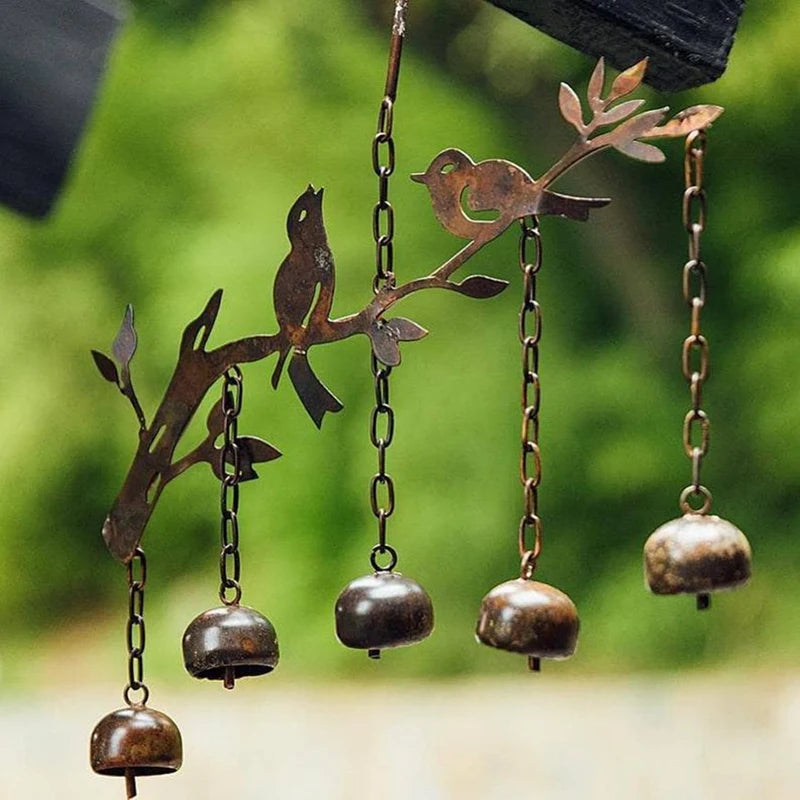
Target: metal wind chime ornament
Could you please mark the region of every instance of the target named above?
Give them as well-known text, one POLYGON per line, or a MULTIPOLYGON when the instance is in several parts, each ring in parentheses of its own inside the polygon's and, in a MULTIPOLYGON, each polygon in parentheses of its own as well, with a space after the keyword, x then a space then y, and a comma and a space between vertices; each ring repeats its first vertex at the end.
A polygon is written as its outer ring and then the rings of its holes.
POLYGON ((688 235, 688 259, 683 268, 682 279, 683 297, 690 310, 690 332, 682 347, 682 373, 690 388, 691 407, 683 420, 683 448, 692 465, 692 481, 681 493, 679 503, 683 516, 659 527, 648 539, 643 550, 646 580, 652 592, 661 595, 684 593, 696 595, 697 610, 707 610, 710 605, 710 593, 740 586, 749 579, 751 570, 751 550, 745 535, 730 522, 711 514, 712 494, 701 482, 701 468, 710 444, 710 420, 702 405, 702 391, 709 372, 709 346, 701 328, 701 315, 707 300, 707 267, 702 257, 701 242, 707 219, 707 197, 704 185, 704 171, 707 137, 705 130, 691 131, 686 139, 684 164, 685 186, 682 205, 682 220, 688 235))
MULTIPOLYGON (((136 794, 135 777, 177 771, 182 759, 180 734, 171 719, 146 707, 149 692, 143 681, 145 559, 139 544, 164 487, 196 463, 207 463, 221 484, 220 606, 193 619, 183 637, 184 663, 191 676, 221 681, 230 689, 240 677, 269 673, 278 665, 278 636, 267 618, 241 603, 239 536, 240 484, 258 478, 254 465, 278 459, 280 452, 261 438, 239 435, 238 421, 243 399, 242 365, 278 355, 271 383, 276 388, 284 366, 296 394, 318 428, 326 415, 344 407, 316 375, 310 363, 311 348, 361 334, 370 340, 375 396, 369 435, 377 454, 378 468, 369 485, 370 506, 377 522, 378 540, 370 552, 371 573, 347 584, 335 604, 335 628, 340 641, 377 659, 383 650, 422 641, 433 629, 433 603, 419 584, 395 571, 399 555, 387 539, 387 524, 395 509, 395 486, 387 468, 387 452, 394 438, 395 416, 389 398, 389 377, 400 362, 400 343, 422 339, 428 331, 408 318, 388 316, 395 304, 421 290, 440 289, 479 299, 489 299, 507 288, 506 280, 483 275, 453 276, 476 253, 516 223, 520 226, 518 257, 523 295, 518 324, 522 353, 522 425, 519 475, 523 490, 523 512, 517 532, 521 575, 494 588, 482 601, 476 634, 481 643, 527 656, 531 669, 538 670, 541 658, 567 658, 575 651, 579 624, 576 608, 564 592, 534 579, 542 548, 542 524, 538 506, 543 463, 539 447, 541 392, 538 357, 543 321, 536 291, 543 256, 539 218, 552 215, 583 222, 610 199, 575 197, 553 192, 552 184, 577 163, 609 148, 645 162, 663 161, 663 152, 642 140, 685 136, 705 129, 723 112, 718 106, 695 106, 666 121, 667 108, 639 112, 643 100, 625 99, 643 83, 646 59, 616 76, 607 94, 604 61, 599 60, 587 88, 588 116, 576 92, 562 83, 558 99, 562 116, 577 130, 577 141, 539 179, 507 160, 477 161, 454 147, 437 154, 426 170, 410 177, 426 187, 439 223, 467 243, 428 275, 398 284, 394 253, 394 212, 388 188, 396 165, 393 126, 402 47, 406 32, 407 0, 396 0, 386 84, 372 146, 372 167, 378 178, 378 200, 373 211, 374 264, 371 298, 359 312, 331 319, 336 270, 323 219, 323 190, 309 185, 291 207, 286 221, 290 250, 274 277, 273 300, 279 331, 248 336, 208 349, 223 292, 217 289, 200 314, 183 331, 176 367, 159 405, 149 423, 133 388, 130 365, 138 344, 130 306, 112 348, 114 358, 92 351, 102 377, 115 384, 132 405, 139 423, 138 445, 130 469, 103 526, 103 537, 113 556, 127 566, 130 598, 126 637, 129 662, 126 707, 102 719, 91 737, 91 765, 97 773, 125 776, 128 798, 136 794), (209 390, 220 381, 222 395, 207 416, 205 438, 182 458, 174 456, 180 440, 209 390)), ((701 513, 684 524, 725 539, 719 523, 701 513)), ((705 368, 701 366, 693 385, 693 420, 699 420, 707 434, 699 399, 705 368)), ((689 349, 707 350, 699 331, 699 304, 693 302, 693 337, 689 349)), ((690 223, 690 234, 697 243, 690 272, 705 274, 700 260, 698 223, 690 223)), ((704 592, 720 586, 717 577, 670 591, 704 592)), ((692 494, 702 493, 698 469, 705 448, 698 450, 692 494)), ((653 571, 666 559, 657 554, 653 571)))

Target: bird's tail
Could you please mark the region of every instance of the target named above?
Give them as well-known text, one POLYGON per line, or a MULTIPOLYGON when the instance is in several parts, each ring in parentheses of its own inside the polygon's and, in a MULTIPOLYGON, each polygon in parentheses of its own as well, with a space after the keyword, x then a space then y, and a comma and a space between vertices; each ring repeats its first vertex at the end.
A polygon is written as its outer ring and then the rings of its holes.
POLYGON ((288 373, 291 381, 303 405, 317 427, 320 429, 325 412, 337 412, 343 409, 342 404, 321 382, 311 368, 305 352, 295 349, 288 367, 288 373))
POLYGON ((290 346, 280 351, 279 354, 278 361, 272 375, 271 382, 273 389, 277 389, 283 366, 290 350, 290 346))
POLYGON ((552 215, 565 217, 577 221, 587 221, 591 209, 604 207, 611 202, 610 198, 598 198, 576 197, 548 191, 542 193, 534 213, 542 215, 552 215))

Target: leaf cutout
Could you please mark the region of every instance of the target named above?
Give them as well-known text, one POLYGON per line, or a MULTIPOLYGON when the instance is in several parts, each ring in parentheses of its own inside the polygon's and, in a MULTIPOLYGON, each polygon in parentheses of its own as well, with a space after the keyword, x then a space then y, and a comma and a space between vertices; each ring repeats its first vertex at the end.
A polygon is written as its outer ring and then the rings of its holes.
POLYGON ((428 335, 429 331, 411 320, 404 318, 395 318, 386 322, 386 326, 394 331, 398 341, 415 341, 423 338, 428 335))
POLYGON ((574 126, 579 132, 583 131, 584 125, 582 117, 582 110, 580 101, 577 95, 571 87, 562 82, 560 86, 559 95, 559 105, 561 113, 565 120, 574 126))
POLYGON ((645 58, 619 74, 612 84, 612 88, 607 100, 609 102, 625 96, 636 90, 642 83, 648 64, 648 59, 645 58))
POLYGON ((203 330, 202 336, 197 344, 198 349, 204 348, 210 336, 220 308, 223 290, 218 288, 209 300, 200 315, 188 324, 184 330, 181 341, 180 352, 182 353, 194 347, 199 331, 203 330))
POLYGON ((642 138, 678 137, 687 135, 693 131, 706 129, 721 116, 725 109, 716 105, 700 105, 690 107, 678 113, 673 118, 663 125, 653 127, 640 136, 642 138))
POLYGON ((120 328, 112 345, 112 351, 117 360, 121 364, 123 375, 127 370, 128 366, 136 351, 137 345, 137 335, 134 327, 133 314, 133 306, 128 303, 120 328))
POLYGON ((595 111, 599 111, 604 107, 605 103, 602 98, 602 94, 605 81, 605 69, 604 58, 600 57, 594 69, 588 85, 587 96, 590 106, 595 111))
POLYGON ((668 107, 644 112, 622 123, 613 131, 608 134, 608 142, 611 146, 619 148, 619 145, 632 141, 641 137, 649 130, 660 122, 668 111, 668 107))
POLYGON ((666 156, 659 148, 649 144, 634 140, 614 146, 618 151, 632 158, 649 163, 660 163, 665 161, 666 156))
POLYGON ((272 461, 280 457, 282 453, 263 439, 257 437, 247 436, 242 436, 237 439, 238 444, 248 455, 252 463, 259 463, 272 461))
POLYGON ((468 277, 459 283, 450 283, 449 288, 459 293, 472 298, 481 299, 492 297, 498 295, 508 286, 508 282, 503 280, 481 275, 476 275, 468 277))
POLYGON ((223 432, 225 424, 225 416, 222 409, 222 399, 220 398, 211 409, 207 418, 206 428, 212 440, 217 438, 223 432))
POLYGON ((397 333, 385 323, 374 323, 369 332, 374 355, 379 361, 387 366, 392 367, 399 365, 401 358, 398 343, 397 333))
POLYGON ((91 353, 95 363, 104 379, 119 386, 119 377, 116 365, 109 357, 98 351, 92 349, 91 353))
POLYGON ((614 124, 623 120, 635 112, 646 101, 643 99, 637 99, 624 102, 609 110, 598 115, 597 122, 598 125, 609 125, 614 124))

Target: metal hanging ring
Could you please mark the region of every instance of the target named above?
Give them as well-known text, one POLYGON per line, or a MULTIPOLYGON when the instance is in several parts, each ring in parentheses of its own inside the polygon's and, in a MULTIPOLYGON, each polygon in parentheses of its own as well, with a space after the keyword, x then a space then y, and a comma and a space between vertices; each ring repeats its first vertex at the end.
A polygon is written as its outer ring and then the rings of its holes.
POLYGON ((385 544, 382 547, 379 543, 372 548, 370 556, 370 563, 376 572, 392 572, 398 561, 398 556, 396 551, 391 545, 385 544), (390 559, 388 565, 382 566, 378 563, 377 558, 379 554, 383 554, 388 552, 390 559))

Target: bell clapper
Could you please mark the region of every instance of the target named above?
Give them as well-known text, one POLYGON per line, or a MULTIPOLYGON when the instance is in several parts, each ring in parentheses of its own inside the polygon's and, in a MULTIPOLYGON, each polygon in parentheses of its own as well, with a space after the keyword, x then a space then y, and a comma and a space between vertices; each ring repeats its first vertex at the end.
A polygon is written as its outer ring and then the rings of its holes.
POLYGON ((376 648, 370 648, 367 652, 368 658, 375 660, 379 660, 381 657, 381 653, 380 649, 376 648))
POLYGON ((541 671, 541 665, 540 658, 535 656, 528 656, 528 662, 529 670, 537 673, 541 671))
POLYGON ((705 593, 699 593, 696 597, 696 607, 698 611, 703 611, 709 609, 711 604, 711 598, 709 594, 705 593))
POLYGON ((232 666, 228 666, 225 668, 224 683, 224 687, 229 690, 234 689, 235 685, 235 668, 232 666))
POLYGON ((128 800, 136 797, 137 793, 135 774, 131 768, 126 769, 124 774, 125 780, 126 793, 128 800))

